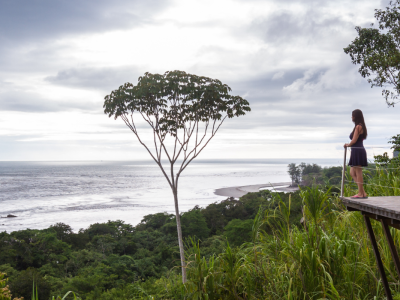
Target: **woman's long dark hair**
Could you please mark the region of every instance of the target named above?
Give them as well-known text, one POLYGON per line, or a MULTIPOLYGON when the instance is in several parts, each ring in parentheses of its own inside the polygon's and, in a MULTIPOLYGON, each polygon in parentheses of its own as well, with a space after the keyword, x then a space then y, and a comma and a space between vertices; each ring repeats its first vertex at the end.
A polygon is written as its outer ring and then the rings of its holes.
POLYGON ((355 128, 354 126, 352 134, 354 134, 355 129, 357 125, 361 125, 363 129, 363 133, 360 135, 364 138, 362 139, 366 139, 367 137, 367 130, 364 119, 362 111, 358 109, 354 109, 352 113, 353 121, 355 124, 355 128))

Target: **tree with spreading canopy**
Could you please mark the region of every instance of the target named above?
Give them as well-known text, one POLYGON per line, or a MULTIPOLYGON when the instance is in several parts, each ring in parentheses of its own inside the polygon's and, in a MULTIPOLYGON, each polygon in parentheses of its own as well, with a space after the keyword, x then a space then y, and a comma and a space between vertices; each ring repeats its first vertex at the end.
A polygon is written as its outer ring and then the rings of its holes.
POLYGON ((239 117, 250 111, 249 103, 243 97, 230 95, 231 88, 227 85, 218 80, 186 73, 182 71, 169 71, 164 74, 156 74, 146 73, 138 79, 138 85, 126 83, 105 97, 104 108, 105 114, 116 119, 120 117, 135 135, 139 142, 147 151, 159 167, 167 180, 173 194, 182 271, 182 281, 186 282, 185 260, 178 200, 178 185, 179 177, 185 169, 202 151, 216 134, 220 127, 227 118, 239 117), (148 144, 139 133, 138 123, 141 117, 152 131, 152 141, 148 144), (162 161, 166 158, 167 162, 162 161))
POLYGON ((400 0, 390 2, 389 6, 384 9, 375 9, 375 17, 378 22, 378 28, 372 28, 373 24, 371 24, 371 28, 366 28, 356 27, 358 36, 348 47, 344 48, 344 52, 350 55, 353 64, 360 64, 359 73, 365 78, 367 78, 372 87, 382 87, 382 94, 389 106, 394 106, 398 101, 400 94, 400 79, 399 75, 400 67, 400 0))

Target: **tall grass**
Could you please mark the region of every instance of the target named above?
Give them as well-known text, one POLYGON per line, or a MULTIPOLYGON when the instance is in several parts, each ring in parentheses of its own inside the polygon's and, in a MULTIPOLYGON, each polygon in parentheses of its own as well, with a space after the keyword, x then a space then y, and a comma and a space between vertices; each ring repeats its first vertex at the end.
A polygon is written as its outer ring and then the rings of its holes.
MULTIPOLYGON (((207 259, 203 256, 198 242, 193 241, 187 251, 187 265, 188 281, 184 286, 178 282, 170 285, 170 292, 166 292, 162 295, 153 294, 154 299, 286 299, 386 299, 377 268, 373 250, 360 212, 350 212, 346 211, 339 198, 325 188, 316 186, 301 189, 301 195, 303 202, 303 221, 301 226, 295 226, 289 222, 291 201, 286 205, 277 195, 271 200, 280 205, 275 209, 260 210, 254 220, 252 236, 252 241, 234 249, 227 243, 224 252, 207 259)), ((366 191, 371 196, 379 196, 400 195, 400 177, 397 171, 377 169, 374 173, 365 173, 366 191), (384 189, 378 185, 392 187, 391 189, 384 189)), ((372 224, 390 286, 396 299, 400 299, 400 284, 380 223, 372 220, 372 224)), ((391 229, 395 245, 400 249, 400 231, 391 229)), ((347 184, 345 192, 346 196, 353 195, 358 187, 354 184, 347 184)), ((350 180, 349 170, 346 178, 350 180)))
MULTIPOLYGON (((392 168, 387 168, 377 165, 376 165, 374 170, 368 169, 364 170, 363 174, 364 178, 364 188, 366 192, 370 196, 400 196, 400 167, 390 166, 392 168)), ((356 194, 358 189, 356 183, 352 182, 352 179, 350 175, 350 167, 347 168, 346 177, 345 196, 350 196, 356 194)))
MULTIPOLYGON (((23 297, 19 298, 12 298, 12 296, 8 286, 7 283, 8 280, 5 277, 6 274, 0 272, 0 300, 12 300, 10 299, 17 300, 21 300, 25 299, 23 297)), ((65 300, 69 299, 79 300, 80 298, 76 296, 74 292, 70 291, 63 296, 58 296, 56 299, 53 295, 52 300, 65 300), (71 295, 71 297, 67 296, 71 295)), ((33 281, 32 293, 31 300, 39 300, 39 295, 37 287, 33 281)))
MULTIPOLYGON (((64 300, 68 299, 79 300, 82 298, 77 297, 75 293, 71 291, 70 291, 65 294, 65 295, 61 297, 62 296, 58 296, 56 299, 53 295, 52 300, 64 300), (67 297, 70 295, 71 295, 71 297, 67 297)), ((37 296, 35 297, 37 298, 32 298, 32 300, 39 300, 37 296)))

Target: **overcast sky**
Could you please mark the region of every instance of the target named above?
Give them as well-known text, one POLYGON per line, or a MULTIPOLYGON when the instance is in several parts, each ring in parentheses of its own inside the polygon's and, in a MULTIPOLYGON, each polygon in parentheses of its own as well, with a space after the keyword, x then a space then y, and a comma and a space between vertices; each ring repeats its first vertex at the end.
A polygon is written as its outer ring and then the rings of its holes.
POLYGON ((132 160, 149 158, 122 121, 109 118, 103 112, 103 97, 126 82, 137 83, 138 77, 146 72, 163 73, 168 70, 177 70, 218 79, 230 86, 233 94, 242 96, 249 101, 252 111, 245 116, 228 120, 200 158, 342 158, 342 147, 352 129, 351 111, 359 107, 364 113, 369 134, 366 144, 369 156, 380 153, 390 137, 400 132, 400 104, 394 108, 388 108, 378 87, 371 89, 343 50, 356 36, 355 26, 367 27, 373 21, 374 9, 383 7, 388 3, 375 0, 269 0, 222 0, 216 1, 170 0, 116 0, 112 1, 44 0, 3 0, 0 4, 0 160, 132 160))

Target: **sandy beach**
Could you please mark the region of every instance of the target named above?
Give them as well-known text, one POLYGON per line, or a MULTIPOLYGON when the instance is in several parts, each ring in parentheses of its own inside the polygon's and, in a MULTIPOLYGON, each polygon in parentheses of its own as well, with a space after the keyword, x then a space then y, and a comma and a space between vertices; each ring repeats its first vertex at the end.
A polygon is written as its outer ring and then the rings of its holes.
POLYGON ((292 182, 282 182, 280 183, 275 183, 261 184, 241 186, 230 187, 218 189, 215 190, 214 194, 221 196, 231 197, 238 198, 243 196, 250 192, 258 192, 260 189, 265 188, 272 188, 277 191, 282 192, 286 192, 297 191, 299 187, 290 187, 291 183, 292 182))

